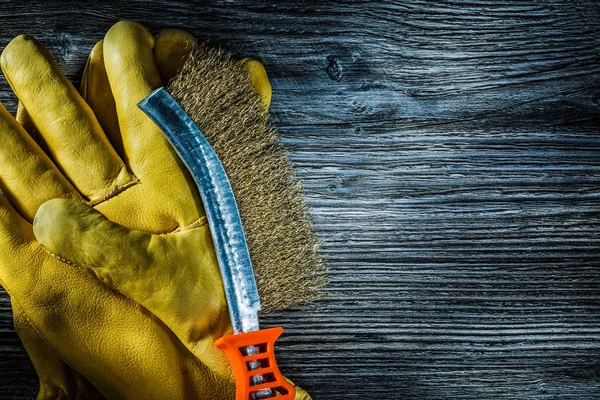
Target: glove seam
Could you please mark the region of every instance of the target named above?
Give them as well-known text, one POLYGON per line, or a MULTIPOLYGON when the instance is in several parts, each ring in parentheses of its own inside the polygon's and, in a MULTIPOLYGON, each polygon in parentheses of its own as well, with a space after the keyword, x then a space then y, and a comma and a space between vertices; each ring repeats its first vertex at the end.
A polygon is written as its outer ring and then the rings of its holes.
POLYGON ((52 252, 45 247, 40 243, 40 247, 51 256, 56 259, 64 263, 74 267, 77 267, 77 265, 71 261, 60 256, 59 255, 52 252))
POLYGON ((198 228, 208 224, 208 220, 206 216, 203 215, 193 222, 187 225, 177 227, 177 228, 170 232, 161 235, 163 235, 173 233, 190 229, 198 228))
POLYGON ((94 207, 116 196, 120 193, 133 186, 141 182, 135 175, 131 174, 132 179, 124 185, 118 185, 113 188, 106 194, 96 199, 86 201, 86 204, 92 207, 94 207))

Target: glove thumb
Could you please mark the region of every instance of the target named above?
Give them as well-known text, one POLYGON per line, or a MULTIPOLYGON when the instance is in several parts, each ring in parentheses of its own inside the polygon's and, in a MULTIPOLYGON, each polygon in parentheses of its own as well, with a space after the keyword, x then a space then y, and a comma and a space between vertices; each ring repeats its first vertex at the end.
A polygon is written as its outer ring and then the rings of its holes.
POLYGON ((231 371, 224 354, 214 346, 214 341, 225 334, 230 328, 223 288, 207 224, 161 236, 129 229, 109 220, 101 213, 81 202, 64 199, 52 199, 41 205, 34 219, 34 233, 40 244, 49 252, 60 259, 93 272, 101 281, 142 305, 165 323, 188 347, 201 361, 220 377, 230 379, 231 371))
POLYGON ((64 199, 53 199, 44 203, 38 210, 35 217, 33 226, 34 234, 42 246, 54 256, 76 265, 89 268, 102 280, 116 287, 120 286, 132 271, 139 271, 150 263, 150 256, 147 251, 152 235, 147 233, 132 230, 110 221, 102 214, 86 204, 76 201, 64 199))

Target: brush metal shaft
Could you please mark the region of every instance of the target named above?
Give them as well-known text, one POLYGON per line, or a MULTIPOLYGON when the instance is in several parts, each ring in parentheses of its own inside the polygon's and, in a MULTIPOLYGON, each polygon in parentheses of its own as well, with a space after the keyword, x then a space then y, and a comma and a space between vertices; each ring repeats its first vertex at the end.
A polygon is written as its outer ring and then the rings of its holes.
POLYGON ((214 151, 200 130, 182 108, 164 88, 159 88, 144 99, 138 105, 161 129, 189 170, 197 185, 203 202, 217 256, 234 333, 251 332, 259 329, 258 312, 261 308, 256 283, 239 213, 231 185, 223 167, 214 151))

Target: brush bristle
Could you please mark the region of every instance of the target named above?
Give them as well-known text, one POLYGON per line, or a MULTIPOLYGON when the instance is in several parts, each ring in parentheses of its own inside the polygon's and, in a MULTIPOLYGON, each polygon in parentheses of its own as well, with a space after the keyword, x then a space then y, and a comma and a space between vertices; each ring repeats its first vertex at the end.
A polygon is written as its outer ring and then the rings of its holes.
POLYGON ((201 130, 219 157, 227 173, 236 197, 257 281, 263 312, 278 310, 302 303, 310 302, 321 297, 326 281, 324 264, 318 253, 319 243, 314 233, 307 206, 301 194, 301 184, 296 177, 287 153, 269 119, 258 93, 251 89, 251 82, 247 70, 225 51, 197 43, 190 56, 176 77, 169 83, 168 90, 190 116, 201 130))

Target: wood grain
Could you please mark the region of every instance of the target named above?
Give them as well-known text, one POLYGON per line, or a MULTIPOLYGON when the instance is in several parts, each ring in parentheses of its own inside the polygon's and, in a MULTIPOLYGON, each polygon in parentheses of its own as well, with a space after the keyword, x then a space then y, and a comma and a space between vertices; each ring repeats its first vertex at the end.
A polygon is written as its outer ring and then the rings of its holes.
MULTIPOLYGON (((278 347, 282 370, 319 400, 388 398, 393 399, 596 399, 600 397, 600 12, 598 1, 430 1, 326 2, 211 1, 195 5, 180 1, 116 1, 103 3, 87 1, 15 2, 1 8, 0 44, 25 31, 45 43, 72 80, 79 80, 89 49, 115 21, 132 18, 154 29, 177 26, 243 55, 261 58, 268 70, 274 89, 272 114, 305 186, 330 270, 329 296, 312 308, 287 311, 263 317, 264 325, 284 325, 287 330, 278 347)), ((0 308, 0 399, 32 399, 36 393, 36 377, 13 329, 7 295, 2 293, 0 308)), ((17 107, 5 81, 1 84, 0 99, 12 112, 17 107)))

